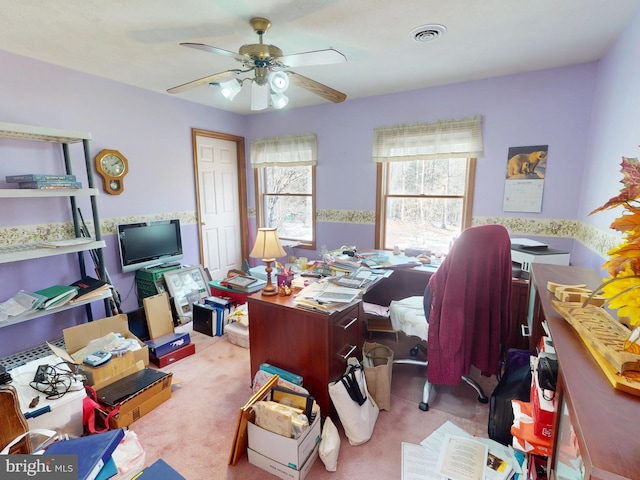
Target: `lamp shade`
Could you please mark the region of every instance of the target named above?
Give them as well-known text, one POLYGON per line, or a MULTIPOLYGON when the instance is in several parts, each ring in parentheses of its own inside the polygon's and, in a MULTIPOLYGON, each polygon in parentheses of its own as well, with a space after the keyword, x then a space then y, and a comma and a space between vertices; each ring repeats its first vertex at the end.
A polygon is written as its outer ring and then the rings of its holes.
POLYGON ((255 243, 252 250, 249 255, 251 258, 269 259, 273 259, 285 256, 286 253, 281 244, 278 237, 276 228, 259 228, 257 232, 255 243))
POLYGON ((288 103, 288 97, 286 96, 282 93, 272 93, 271 96, 271 102, 272 106, 276 109, 281 109, 285 107, 288 103))
POLYGON ((268 79, 271 91, 271 92, 276 93, 284 93, 287 89, 289 85, 289 76, 284 72, 281 71, 277 72, 272 72, 268 75, 268 79))
POLYGON ((237 94, 241 91, 242 87, 241 83, 237 79, 233 78, 231 80, 219 83, 220 88, 220 92, 223 96, 229 100, 233 100, 237 94))

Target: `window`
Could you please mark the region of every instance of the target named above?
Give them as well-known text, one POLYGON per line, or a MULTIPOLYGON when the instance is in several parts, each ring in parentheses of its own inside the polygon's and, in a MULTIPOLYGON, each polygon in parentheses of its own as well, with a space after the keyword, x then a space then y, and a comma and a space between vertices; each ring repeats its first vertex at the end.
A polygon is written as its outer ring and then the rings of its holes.
POLYGON ((316 136, 312 134, 256 139, 251 142, 251 163, 254 168, 257 205, 257 226, 278 228, 278 236, 282 239, 296 241, 310 248, 315 248, 315 168, 317 160, 317 147, 316 136))
POLYGON ((398 245, 402 249, 409 247, 425 248, 435 252, 447 253, 451 244, 461 231, 471 225, 471 216, 476 157, 482 155, 481 116, 458 120, 444 120, 431 124, 396 125, 376 128, 374 134, 374 161, 378 163, 376 247, 389 250, 398 245))

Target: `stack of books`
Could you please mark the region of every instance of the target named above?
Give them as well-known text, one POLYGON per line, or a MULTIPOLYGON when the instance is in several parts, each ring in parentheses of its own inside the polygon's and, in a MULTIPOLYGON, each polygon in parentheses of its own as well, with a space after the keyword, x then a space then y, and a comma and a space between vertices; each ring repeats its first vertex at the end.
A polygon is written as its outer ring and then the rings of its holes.
POLYGON ((63 174, 59 175, 55 174, 25 174, 23 175, 9 175, 5 177, 7 183, 18 183, 20 189, 78 189, 82 188, 82 183, 77 180, 75 175, 69 175, 63 174))
POLYGON ((47 310, 55 307, 59 307, 69 303, 72 299, 78 295, 78 287, 74 286, 54 285, 35 292, 34 293, 38 295, 44 297, 44 301, 41 302, 38 308, 43 310, 47 310))

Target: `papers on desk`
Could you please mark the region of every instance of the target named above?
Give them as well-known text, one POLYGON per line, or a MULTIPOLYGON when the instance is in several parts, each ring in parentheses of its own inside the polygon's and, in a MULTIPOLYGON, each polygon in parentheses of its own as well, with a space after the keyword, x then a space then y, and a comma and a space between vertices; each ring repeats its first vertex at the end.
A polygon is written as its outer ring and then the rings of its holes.
POLYGON ((360 289, 338 286, 328 282, 316 282, 302 289, 296 296, 294 303, 298 306, 328 313, 339 310, 349 305, 360 298, 361 293, 360 289))
POLYGON ((402 480, 443 480, 447 478, 458 480, 507 480, 515 473, 523 473, 522 469, 515 456, 514 450, 490 439, 475 437, 448 421, 417 445, 402 442, 402 480), (476 464, 469 459, 469 449, 481 457, 483 469, 478 471, 478 459, 476 455, 476 464), (456 462, 456 451, 463 448, 465 452, 462 456, 465 462, 456 462))

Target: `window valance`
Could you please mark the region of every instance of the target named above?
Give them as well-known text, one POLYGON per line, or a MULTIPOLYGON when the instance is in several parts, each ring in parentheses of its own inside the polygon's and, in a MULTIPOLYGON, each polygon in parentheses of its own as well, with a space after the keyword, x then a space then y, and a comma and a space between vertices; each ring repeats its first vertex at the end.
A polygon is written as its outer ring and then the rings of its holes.
POLYGON ((481 129, 482 115, 477 115, 460 119, 441 120, 431 123, 398 124, 394 125, 374 128, 373 162, 385 162, 418 160, 442 158, 475 158, 484 156, 482 133, 481 129))
POLYGON ((273 166, 308 166, 317 164, 317 139, 315 134, 302 134, 300 135, 279 136, 277 137, 256 139, 251 142, 250 160, 253 168, 273 166))

